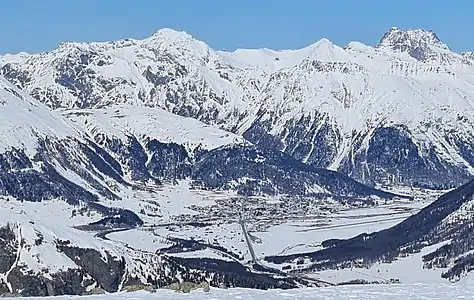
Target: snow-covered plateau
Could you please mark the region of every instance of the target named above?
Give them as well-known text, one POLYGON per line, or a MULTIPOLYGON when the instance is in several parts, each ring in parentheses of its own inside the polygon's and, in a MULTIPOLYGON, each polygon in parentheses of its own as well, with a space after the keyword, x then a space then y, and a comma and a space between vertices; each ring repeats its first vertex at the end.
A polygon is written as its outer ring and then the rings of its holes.
POLYGON ((195 292, 181 296, 192 298, 286 299, 330 299, 361 298, 399 297, 413 299, 453 298, 471 293, 467 285, 474 267, 474 180, 474 126, 474 56, 454 53, 432 31, 390 29, 375 48, 354 41, 342 49, 325 39, 299 50, 240 49, 233 52, 216 51, 185 33, 163 28, 145 40, 127 40, 99 43, 64 43, 51 52, 0 56, 0 293, 5 296, 46 296, 118 293, 110 297, 138 299, 181 295, 165 290, 179 284, 211 285, 210 294, 195 292), (156 294, 121 292, 160 288, 156 294))

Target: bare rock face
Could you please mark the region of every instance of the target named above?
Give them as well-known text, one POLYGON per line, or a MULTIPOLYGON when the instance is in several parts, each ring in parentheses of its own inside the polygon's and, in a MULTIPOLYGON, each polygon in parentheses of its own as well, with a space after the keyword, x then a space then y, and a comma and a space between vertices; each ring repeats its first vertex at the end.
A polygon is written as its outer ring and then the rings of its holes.
POLYGON ((7 296, 6 295, 10 293, 8 287, 4 285, 6 284, 2 283, 0 285, 0 295, 4 296, 5 297, 9 297, 7 296))
POLYGON ((60 250, 62 251, 72 260, 93 278, 101 288, 108 292, 115 292, 118 290, 120 282, 125 273, 125 263, 124 258, 118 259, 107 253, 105 262, 102 256, 97 250, 91 249, 86 249, 78 247, 59 246, 60 250))
POLYGON ((16 254, 18 245, 15 234, 13 230, 12 226, 5 226, 0 228, 0 247, 2 250, 0 253, 0 273, 3 274, 10 270, 14 264, 16 260, 16 254))
POLYGON ((394 27, 384 34, 377 46, 377 48, 387 48, 397 52, 407 52, 412 57, 420 61, 428 61, 436 56, 436 51, 430 48, 442 49, 448 51, 450 50, 446 44, 442 43, 434 31, 420 29, 402 30, 394 27))

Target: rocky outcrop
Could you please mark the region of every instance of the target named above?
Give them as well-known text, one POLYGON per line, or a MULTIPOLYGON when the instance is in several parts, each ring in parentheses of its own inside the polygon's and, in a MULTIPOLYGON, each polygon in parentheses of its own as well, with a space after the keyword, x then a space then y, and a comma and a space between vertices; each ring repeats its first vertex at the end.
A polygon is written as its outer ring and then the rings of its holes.
POLYGON ((25 272, 22 267, 16 267, 9 273, 8 280, 11 285, 13 291, 20 294, 25 297, 32 296, 45 296, 68 295, 81 295, 85 293, 85 284, 91 281, 86 279, 85 273, 79 269, 71 269, 67 271, 62 271, 46 276, 43 274, 36 274, 33 272, 25 272))
POLYGON ((188 293, 192 291, 192 290, 201 289, 205 292, 209 292, 210 290, 209 283, 205 282, 198 284, 191 282, 184 282, 180 283, 174 283, 163 288, 173 290, 177 292, 188 293))
POLYGON ((64 253, 82 269, 86 273, 91 276, 94 281, 103 289, 108 292, 115 292, 117 291, 124 276, 126 267, 124 258, 116 258, 106 251, 105 253, 106 257, 103 257, 97 250, 81 248, 80 247, 68 246, 68 243, 59 241, 58 244, 58 249, 64 253))
POLYGON ((156 292, 156 288, 154 286, 147 284, 140 283, 137 283, 133 284, 125 284, 123 288, 122 287, 122 291, 129 292, 143 291, 152 292, 152 293, 156 292))

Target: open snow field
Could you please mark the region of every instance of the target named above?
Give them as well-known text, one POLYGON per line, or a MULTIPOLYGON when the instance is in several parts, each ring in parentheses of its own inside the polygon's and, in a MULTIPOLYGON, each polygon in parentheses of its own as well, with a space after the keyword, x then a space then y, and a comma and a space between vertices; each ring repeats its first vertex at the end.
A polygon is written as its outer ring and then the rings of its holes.
MULTIPOLYGON (((184 300, 219 300, 223 299, 232 300, 313 300, 346 300, 351 299, 380 300, 441 300, 474 299, 474 286, 472 281, 464 281, 457 284, 446 284, 429 285, 425 284, 397 285, 369 285, 343 286, 323 288, 311 288, 291 290, 276 290, 234 289, 216 289, 212 288, 208 294, 200 290, 192 292, 188 294, 183 294, 168 290, 159 290, 155 293, 141 292, 112 294, 92 296, 61 296, 55 297, 59 300, 65 299, 102 300, 146 300, 150 299, 171 300, 177 299, 184 300)), ((43 299, 33 297, 25 299, 43 299)))

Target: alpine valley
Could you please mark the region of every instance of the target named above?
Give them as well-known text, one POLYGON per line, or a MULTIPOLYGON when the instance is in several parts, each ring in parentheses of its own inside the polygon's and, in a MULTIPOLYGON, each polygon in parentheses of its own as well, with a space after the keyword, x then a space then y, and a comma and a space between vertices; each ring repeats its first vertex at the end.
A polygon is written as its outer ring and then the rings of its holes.
POLYGON ((163 28, 147 39, 92 43, 64 43, 49 53, 0 55, 0 259, 0 295, 42 296, 73 295, 161 288, 205 287, 291 288, 359 283, 419 283, 456 282, 474 269, 473 200, 474 196, 474 53, 454 53, 432 31, 391 28, 374 48, 354 41, 342 48, 324 39, 299 50, 240 49, 233 52, 217 51, 186 33, 163 28))

